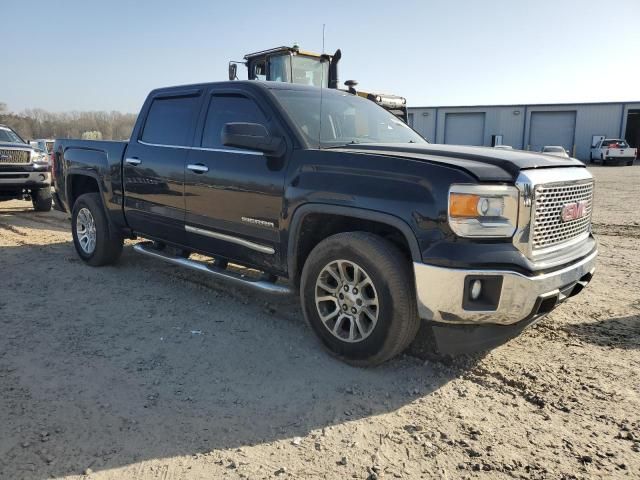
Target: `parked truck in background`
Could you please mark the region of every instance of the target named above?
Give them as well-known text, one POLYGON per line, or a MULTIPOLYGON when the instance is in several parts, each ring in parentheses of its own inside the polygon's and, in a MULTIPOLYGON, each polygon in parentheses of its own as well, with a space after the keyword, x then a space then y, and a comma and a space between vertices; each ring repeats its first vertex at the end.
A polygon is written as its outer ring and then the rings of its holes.
POLYGON ((12 129, 5 125, 0 125, 0 200, 24 199, 31 200, 35 211, 50 211, 52 206, 51 185, 51 179, 49 155, 38 148, 33 147, 23 139, 12 129))
POLYGON ((590 153, 590 162, 600 161, 603 164, 611 163, 624 164, 628 166, 632 166, 637 154, 637 149, 630 147, 626 141, 621 139, 602 139, 592 146, 590 153))
POLYGON ((53 146, 55 142, 55 139, 34 139, 36 140, 31 140, 29 143, 33 146, 41 150, 50 154, 53 149, 53 146))
POLYGON ((590 229, 594 178, 580 161, 535 153, 476 147, 429 144, 399 119, 371 101, 343 91, 276 82, 234 81, 165 88, 150 93, 139 115, 129 142, 57 140, 54 148, 57 206, 70 214, 74 245, 80 258, 93 267, 117 262, 125 239, 142 237, 152 241, 135 244, 134 251, 270 294, 299 293, 305 319, 327 350, 355 365, 376 365, 403 351, 415 337, 421 323, 431 330, 440 353, 456 353, 485 348, 516 334, 586 287, 594 272, 597 246, 590 229), (239 275, 227 267, 228 262, 254 269, 256 276, 239 275), (194 251, 214 260, 204 261, 189 258, 194 251))

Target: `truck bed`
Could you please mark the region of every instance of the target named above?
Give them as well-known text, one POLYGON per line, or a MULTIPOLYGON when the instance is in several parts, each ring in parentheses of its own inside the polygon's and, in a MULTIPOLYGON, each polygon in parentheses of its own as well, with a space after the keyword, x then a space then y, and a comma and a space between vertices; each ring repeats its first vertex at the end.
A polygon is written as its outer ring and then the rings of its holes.
POLYGON ((54 147, 54 163, 53 168, 54 184, 56 191, 56 204, 58 209, 69 211, 68 195, 70 191, 65 181, 71 172, 81 172, 93 177, 100 182, 103 194, 112 202, 114 194, 119 196, 122 187, 121 178, 121 164, 128 142, 122 141, 104 141, 73 139, 56 140, 54 147))

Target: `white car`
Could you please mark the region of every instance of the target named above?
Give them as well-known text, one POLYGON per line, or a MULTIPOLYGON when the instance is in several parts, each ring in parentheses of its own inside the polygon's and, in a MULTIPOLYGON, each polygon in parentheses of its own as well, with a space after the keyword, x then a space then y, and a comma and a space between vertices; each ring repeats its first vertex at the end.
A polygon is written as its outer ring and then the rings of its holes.
POLYGON ((592 146, 590 154, 590 158, 591 162, 599 160, 604 164, 609 162, 624 163, 628 166, 632 166, 637 154, 637 149, 630 147, 626 141, 621 139, 602 139, 592 146))
POLYGON ((540 153, 561 157, 564 158, 570 158, 570 156, 566 150, 561 146, 544 146, 540 153))

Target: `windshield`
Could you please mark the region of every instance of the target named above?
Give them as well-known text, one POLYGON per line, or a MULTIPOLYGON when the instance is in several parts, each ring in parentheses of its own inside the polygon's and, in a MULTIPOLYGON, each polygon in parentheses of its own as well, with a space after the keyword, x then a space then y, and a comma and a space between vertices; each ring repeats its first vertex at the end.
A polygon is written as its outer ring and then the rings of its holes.
POLYGON ((299 90, 273 89, 272 91, 311 145, 321 147, 335 147, 349 144, 370 143, 427 143, 423 138, 395 116, 373 102, 346 92, 324 89, 322 101, 322 122, 320 122, 320 89, 299 90))
POLYGON ((19 143, 25 143, 17 134, 10 129, 5 127, 0 127, 0 142, 19 143))
POLYGON ((269 73, 268 80, 320 87, 328 87, 328 70, 329 64, 327 61, 321 62, 319 58, 299 55, 278 55, 269 57, 269 73))
POLYGON ((327 61, 321 62, 319 58, 318 58, 297 55, 292 57, 292 71, 293 83, 321 87, 319 86, 328 87, 328 70, 329 64, 327 61))
POLYGON ((291 71, 290 55, 281 55, 273 56, 269 57, 269 80, 273 81, 285 82, 290 83, 290 69, 291 71))

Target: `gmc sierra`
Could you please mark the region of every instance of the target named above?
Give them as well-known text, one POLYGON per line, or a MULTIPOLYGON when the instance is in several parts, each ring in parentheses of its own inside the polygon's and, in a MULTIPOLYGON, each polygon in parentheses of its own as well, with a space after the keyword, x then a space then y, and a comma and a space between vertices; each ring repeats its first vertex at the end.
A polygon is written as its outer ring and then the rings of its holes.
POLYGON ((52 206, 50 163, 47 153, 33 147, 8 126, 0 125, 0 200, 23 199, 31 199, 35 211, 50 211, 52 206))
POLYGON ((306 320, 329 352, 355 365, 376 365, 403 351, 415 337, 422 319, 432 328, 438 350, 447 353, 484 348, 498 338, 513 336, 586 286, 593 272, 598 248, 590 230, 594 180, 581 161, 528 152, 432 144, 375 103, 343 91, 274 82, 235 81, 166 88, 151 92, 142 108, 129 142, 57 140, 54 149, 57 206, 71 214, 73 239, 79 257, 92 266, 114 263, 122 251, 124 238, 144 237, 150 241, 135 244, 134 251, 277 295, 298 290, 306 320), (228 261, 260 272, 255 277, 227 268, 228 261), (195 252, 214 260, 201 262, 188 257, 195 252))

